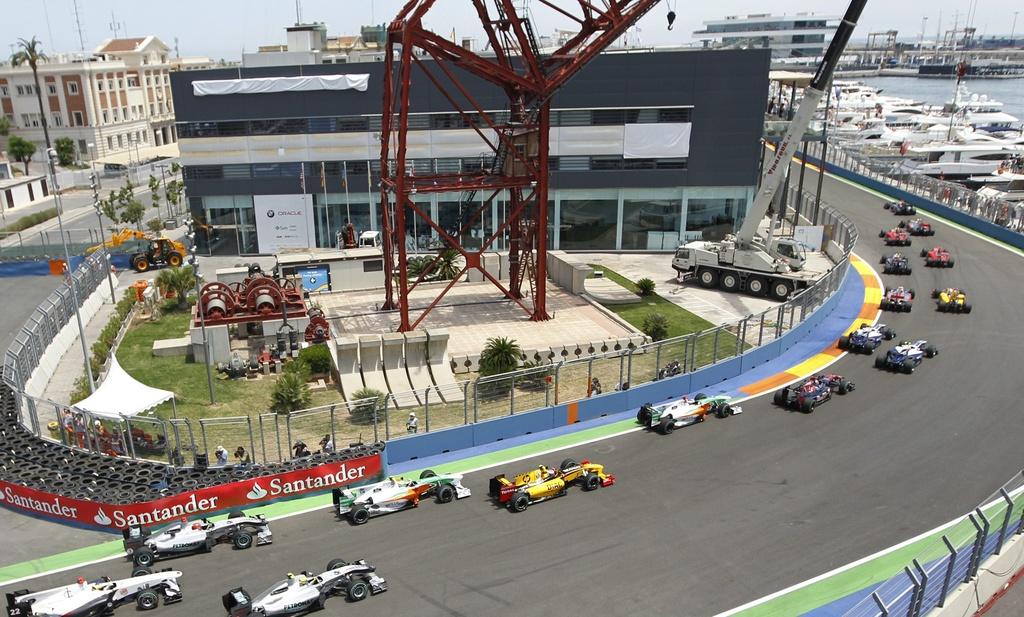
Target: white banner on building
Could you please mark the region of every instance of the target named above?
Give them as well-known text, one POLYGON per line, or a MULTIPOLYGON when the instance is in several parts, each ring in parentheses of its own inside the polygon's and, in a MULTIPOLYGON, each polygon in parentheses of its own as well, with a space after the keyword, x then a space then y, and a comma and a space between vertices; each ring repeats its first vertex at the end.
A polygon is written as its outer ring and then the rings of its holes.
POLYGON ((315 246, 312 195, 288 194, 290 195, 257 195, 253 197, 257 231, 258 249, 260 253, 275 253, 284 248, 307 248, 315 246))
POLYGON ((646 123, 642 124, 626 124, 624 128, 624 136, 623 155, 625 159, 650 158, 683 158, 688 157, 692 123, 646 123))
POLYGON ((271 93, 297 91, 335 91, 352 89, 365 92, 368 88, 369 74, 341 74, 339 75, 253 78, 222 80, 200 80, 192 82, 194 96, 271 93))
POLYGON ((816 251, 820 251, 823 243, 823 226, 796 226, 794 229, 794 239, 802 244, 809 250, 816 251))

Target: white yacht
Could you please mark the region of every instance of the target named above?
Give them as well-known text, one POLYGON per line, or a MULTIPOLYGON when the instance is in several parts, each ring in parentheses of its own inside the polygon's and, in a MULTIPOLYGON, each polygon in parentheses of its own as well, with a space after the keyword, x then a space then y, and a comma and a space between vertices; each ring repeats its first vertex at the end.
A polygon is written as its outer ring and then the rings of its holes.
POLYGON ((1003 142, 994 139, 988 144, 980 135, 976 135, 974 140, 966 142, 946 143, 936 142, 912 146, 906 149, 907 159, 902 162, 901 169, 907 173, 923 174, 950 180, 966 179, 972 176, 991 174, 1015 157, 1024 156, 1024 145, 1003 142))

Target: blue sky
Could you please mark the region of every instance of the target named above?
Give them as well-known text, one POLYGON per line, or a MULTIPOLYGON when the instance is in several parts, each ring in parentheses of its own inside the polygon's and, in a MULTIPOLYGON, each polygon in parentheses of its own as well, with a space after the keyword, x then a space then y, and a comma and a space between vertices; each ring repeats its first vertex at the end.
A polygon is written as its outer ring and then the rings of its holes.
MULTIPOLYGON (((130 36, 157 35, 171 47, 178 36, 181 55, 239 59, 243 48, 253 52, 259 44, 284 43, 284 28, 297 18, 294 0, 176 0, 170 3, 141 0, 78 0, 88 51, 111 35, 112 13, 125 27, 120 34, 130 36)), ((680 0, 664 0, 640 22, 640 36, 645 44, 683 44, 691 42, 691 32, 701 28, 702 21, 731 15, 763 12, 790 13, 811 10, 824 14, 841 14, 846 9, 846 0, 700 0, 687 3, 680 0), (670 4, 679 15, 673 32, 665 30, 665 16, 670 4)), ((0 53, 7 57, 16 38, 38 36, 47 51, 77 51, 80 45, 74 17, 74 0, 37 0, 21 3, 5 0, 0 23, 0 53)), ((934 38, 941 9, 943 29, 952 27, 955 12, 962 26, 971 5, 970 0, 906 0, 900 2, 869 0, 855 38, 871 31, 898 29, 902 38, 918 39, 922 26, 922 17, 926 17, 927 38, 934 38)), ((405 0, 305 0, 301 3, 303 20, 325 22, 331 35, 358 33, 359 25, 389 22, 405 0)), ((430 27, 449 35, 453 27, 458 36, 479 36, 479 26, 467 0, 437 0, 430 27)), ((1008 33, 1021 4, 1008 0, 978 0, 974 24, 985 35, 1008 33)), ((541 34, 569 25, 555 20, 550 11, 543 11, 535 0, 533 4, 541 34)), ((1015 30, 1024 30, 1024 13, 1015 30)), ((575 7, 575 0, 556 0, 575 7)))

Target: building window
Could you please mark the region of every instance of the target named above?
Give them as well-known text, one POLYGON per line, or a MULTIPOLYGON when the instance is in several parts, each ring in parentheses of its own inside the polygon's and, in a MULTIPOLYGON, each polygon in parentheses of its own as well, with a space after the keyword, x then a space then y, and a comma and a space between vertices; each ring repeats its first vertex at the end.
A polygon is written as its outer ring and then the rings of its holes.
POLYGON ((103 91, 104 89, 104 82, 101 78, 96 80, 97 91, 103 91))
POLYGON ((108 79, 107 82, 107 86, 108 90, 113 90, 114 88, 114 83, 112 79, 108 79))
POLYGON ((79 90, 78 83, 74 81, 70 81, 67 83, 68 95, 79 95, 79 90))
POLYGON ((746 198, 689 198, 687 205, 686 232, 702 232, 703 239, 721 239, 725 234, 734 232, 737 221, 741 219, 745 212, 746 198))
POLYGON ((118 89, 123 89, 124 87, 124 81, 122 78, 118 78, 117 81, 117 85, 118 89))
POLYGON ((21 85, 17 85, 19 86, 16 86, 16 92, 18 96, 24 96, 25 94, 25 87, 21 85))
POLYGON ((111 136, 107 136, 106 141, 107 139, 107 150, 112 152, 113 148, 113 143, 112 138, 111 136))
POLYGON ((624 199, 623 204, 621 248, 625 250, 674 250, 680 243, 679 238, 682 203, 680 199, 624 199))
POLYGON ((56 95, 57 93, 57 89, 55 84, 51 83, 50 83, 48 84, 47 85, 47 90, 49 95, 56 95))
POLYGON ((149 109, 150 115, 155 115, 155 105, 152 103, 149 104, 149 109))
POLYGON ((107 124, 109 123, 109 119, 108 110, 104 109, 103 111, 102 109, 102 118, 103 124, 107 124))
POLYGON ((129 116, 128 109, 127 107, 122 107, 122 116, 125 121, 129 120, 129 116))
POLYGON ((119 121, 119 112, 118 108, 114 108, 110 111, 112 111, 112 115, 114 123, 119 121))
POLYGON ((78 150, 80 154, 86 154, 88 151, 88 146, 85 140, 80 139, 78 142, 78 150))
POLYGON ((0 85, 0 95, 5 96, 9 96, 9 90, 8 86, 4 85, 0 85))
POLYGON ((146 86, 151 86, 151 78, 148 74, 145 79, 145 82, 146 86))
POLYGON ((58 127, 62 127, 64 124, 62 115, 59 113, 53 113, 51 117, 53 126, 58 127))
POLYGON ((84 122, 83 113, 80 111, 73 111, 72 114, 73 121, 75 126, 84 126, 84 122))
POLYGON ((124 142, 123 135, 119 134, 117 137, 118 149, 123 149, 124 145, 124 142))
MULTIPOLYGON (((599 250, 616 248, 616 234, 618 214, 618 200, 614 192, 594 191, 592 197, 583 191, 581 197, 571 196, 560 200, 560 241, 559 248, 563 250, 599 250)), ((570 195, 576 192, 565 191, 570 195)))
POLYGON ((137 77, 133 76, 129 76, 127 79, 127 83, 129 88, 139 87, 138 86, 138 81, 137 77))
POLYGON ((23 114, 25 113, 21 114, 22 122, 23 127, 27 127, 31 126, 31 115, 29 114, 23 114))

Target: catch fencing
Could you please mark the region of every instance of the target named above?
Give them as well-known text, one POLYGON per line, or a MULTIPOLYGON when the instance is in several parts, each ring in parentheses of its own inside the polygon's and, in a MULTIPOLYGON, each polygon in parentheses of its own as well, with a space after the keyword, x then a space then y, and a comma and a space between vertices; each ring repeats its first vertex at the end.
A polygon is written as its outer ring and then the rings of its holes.
MULTIPOLYGON (((127 457, 161 460, 179 465, 198 460, 216 461, 217 446, 224 446, 232 454, 241 445, 256 463, 289 460, 299 440, 315 452, 326 439, 339 448, 351 443, 396 439, 533 411, 704 369, 776 341, 804 321, 840 288, 849 266, 849 256, 857 240, 857 229, 836 208, 791 188, 784 213, 785 225, 825 225, 835 265, 819 280, 784 303, 734 322, 699 332, 647 344, 607 343, 613 347, 589 348, 582 357, 555 356, 550 363, 528 366, 510 373, 368 400, 344 402, 290 413, 256 413, 232 418, 168 419, 135 417, 112 421, 76 412, 67 415, 65 406, 21 395, 22 421, 41 437, 59 440, 71 446, 127 457), (47 429, 48 422, 59 421, 55 433, 47 429)), ((69 292, 62 288, 36 311, 5 354, 4 380, 20 393, 47 346, 74 314, 69 292)), ((87 258, 77 272, 80 304, 103 281, 103 253, 99 252, 87 258)))
POLYGON ((944 607, 949 595, 960 585, 975 580, 985 560, 1000 553, 1010 540, 1024 531, 1024 471, 1016 475, 971 511, 944 529, 937 536, 927 540, 917 555, 906 564, 901 572, 880 584, 859 602, 845 613, 843 617, 919 617, 934 609, 944 607))

